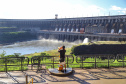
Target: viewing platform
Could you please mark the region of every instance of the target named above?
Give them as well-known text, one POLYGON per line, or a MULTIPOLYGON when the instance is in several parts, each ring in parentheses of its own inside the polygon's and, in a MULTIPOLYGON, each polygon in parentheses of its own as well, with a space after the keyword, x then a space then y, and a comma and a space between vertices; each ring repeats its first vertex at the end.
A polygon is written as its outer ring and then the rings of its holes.
POLYGON ((23 71, 24 72, 20 71, 12 71, 7 73, 5 72, 0 72, 0 84, 25 84, 25 75, 28 75, 28 80, 29 82, 32 77, 33 79, 33 84, 71 84, 69 83, 74 84, 125 84, 126 82, 126 68, 114 68, 108 69, 104 68, 92 69, 87 69, 76 68, 72 69, 74 70, 73 74, 64 77, 54 76, 47 72, 43 73, 45 72, 41 71, 37 73, 33 70, 23 71))

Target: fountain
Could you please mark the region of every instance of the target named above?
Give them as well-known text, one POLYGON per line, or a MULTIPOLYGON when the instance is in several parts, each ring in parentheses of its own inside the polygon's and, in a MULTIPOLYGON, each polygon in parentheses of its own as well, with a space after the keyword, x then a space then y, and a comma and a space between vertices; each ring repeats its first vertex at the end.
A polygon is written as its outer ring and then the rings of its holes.
POLYGON ((73 32, 73 28, 72 27, 71 32, 73 32))
POLYGON ((83 43, 88 43, 89 41, 88 37, 87 39, 86 37, 83 41, 83 43))
POLYGON ((76 32, 78 32, 78 28, 76 28, 76 32))
POLYGON ((69 32, 69 28, 67 28, 67 32, 69 32))
POLYGON ((61 31, 61 28, 59 28, 59 31, 61 31))
POLYGON ((55 28, 55 31, 57 31, 57 28, 55 28))
POLYGON ((65 32, 65 28, 63 28, 63 32, 65 32))
POLYGON ((119 29, 118 33, 121 34, 122 33, 122 29, 119 29))
POLYGON ((115 33, 114 32, 114 29, 111 29, 111 34, 115 33))

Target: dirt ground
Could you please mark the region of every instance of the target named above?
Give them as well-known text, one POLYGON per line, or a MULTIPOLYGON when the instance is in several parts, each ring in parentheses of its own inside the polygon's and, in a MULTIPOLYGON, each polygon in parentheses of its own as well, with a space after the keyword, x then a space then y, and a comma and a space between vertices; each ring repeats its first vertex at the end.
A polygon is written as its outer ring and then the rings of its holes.
POLYGON ((48 71, 49 70, 42 70, 38 72, 36 72, 36 70, 31 71, 33 70, 22 71, 24 72, 20 71, 12 71, 5 73, 7 72, 0 72, 0 84, 25 84, 25 76, 28 75, 28 80, 29 82, 32 77, 33 79, 33 84, 71 84, 69 83, 74 84, 126 84, 126 68, 113 68, 109 69, 103 68, 91 69, 87 69, 75 68, 74 67, 73 72, 71 75, 63 77, 55 76, 51 75, 48 71))

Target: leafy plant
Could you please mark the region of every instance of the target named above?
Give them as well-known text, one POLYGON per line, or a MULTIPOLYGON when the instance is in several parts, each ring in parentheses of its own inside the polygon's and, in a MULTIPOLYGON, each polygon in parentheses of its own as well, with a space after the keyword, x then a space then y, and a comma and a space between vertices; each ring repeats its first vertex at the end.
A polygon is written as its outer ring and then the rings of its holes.
POLYGON ((6 52, 3 50, 4 51, 0 54, 0 58, 5 57, 6 52))

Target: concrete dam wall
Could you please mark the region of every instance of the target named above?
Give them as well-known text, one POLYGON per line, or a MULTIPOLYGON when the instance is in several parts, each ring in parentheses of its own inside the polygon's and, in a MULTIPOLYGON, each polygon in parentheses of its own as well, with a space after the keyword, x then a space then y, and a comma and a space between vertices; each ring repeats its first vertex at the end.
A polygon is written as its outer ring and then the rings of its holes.
MULTIPOLYGON (((37 33, 38 36, 41 36, 45 38, 52 38, 60 40, 66 40, 71 41, 80 40, 84 40, 84 38, 88 38, 91 40, 99 40, 104 41, 108 40, 125 41, 126 35, 126 15, 118 15, 114 16, 103 16, 91 17, 87 17, 69 18, 65 18, 47 19, 0 19, 0 28, 15 28, 15 31, 30 31, 34 33, 37 33), (83 29, 83 33, 79 33, 81 32, 81 29, 83 29), (45 30, 47 31, 44 31, 45 30)), ((7 29, 3 29, 4 32, 8 32, 12 29, 9 30, 7 29)))

